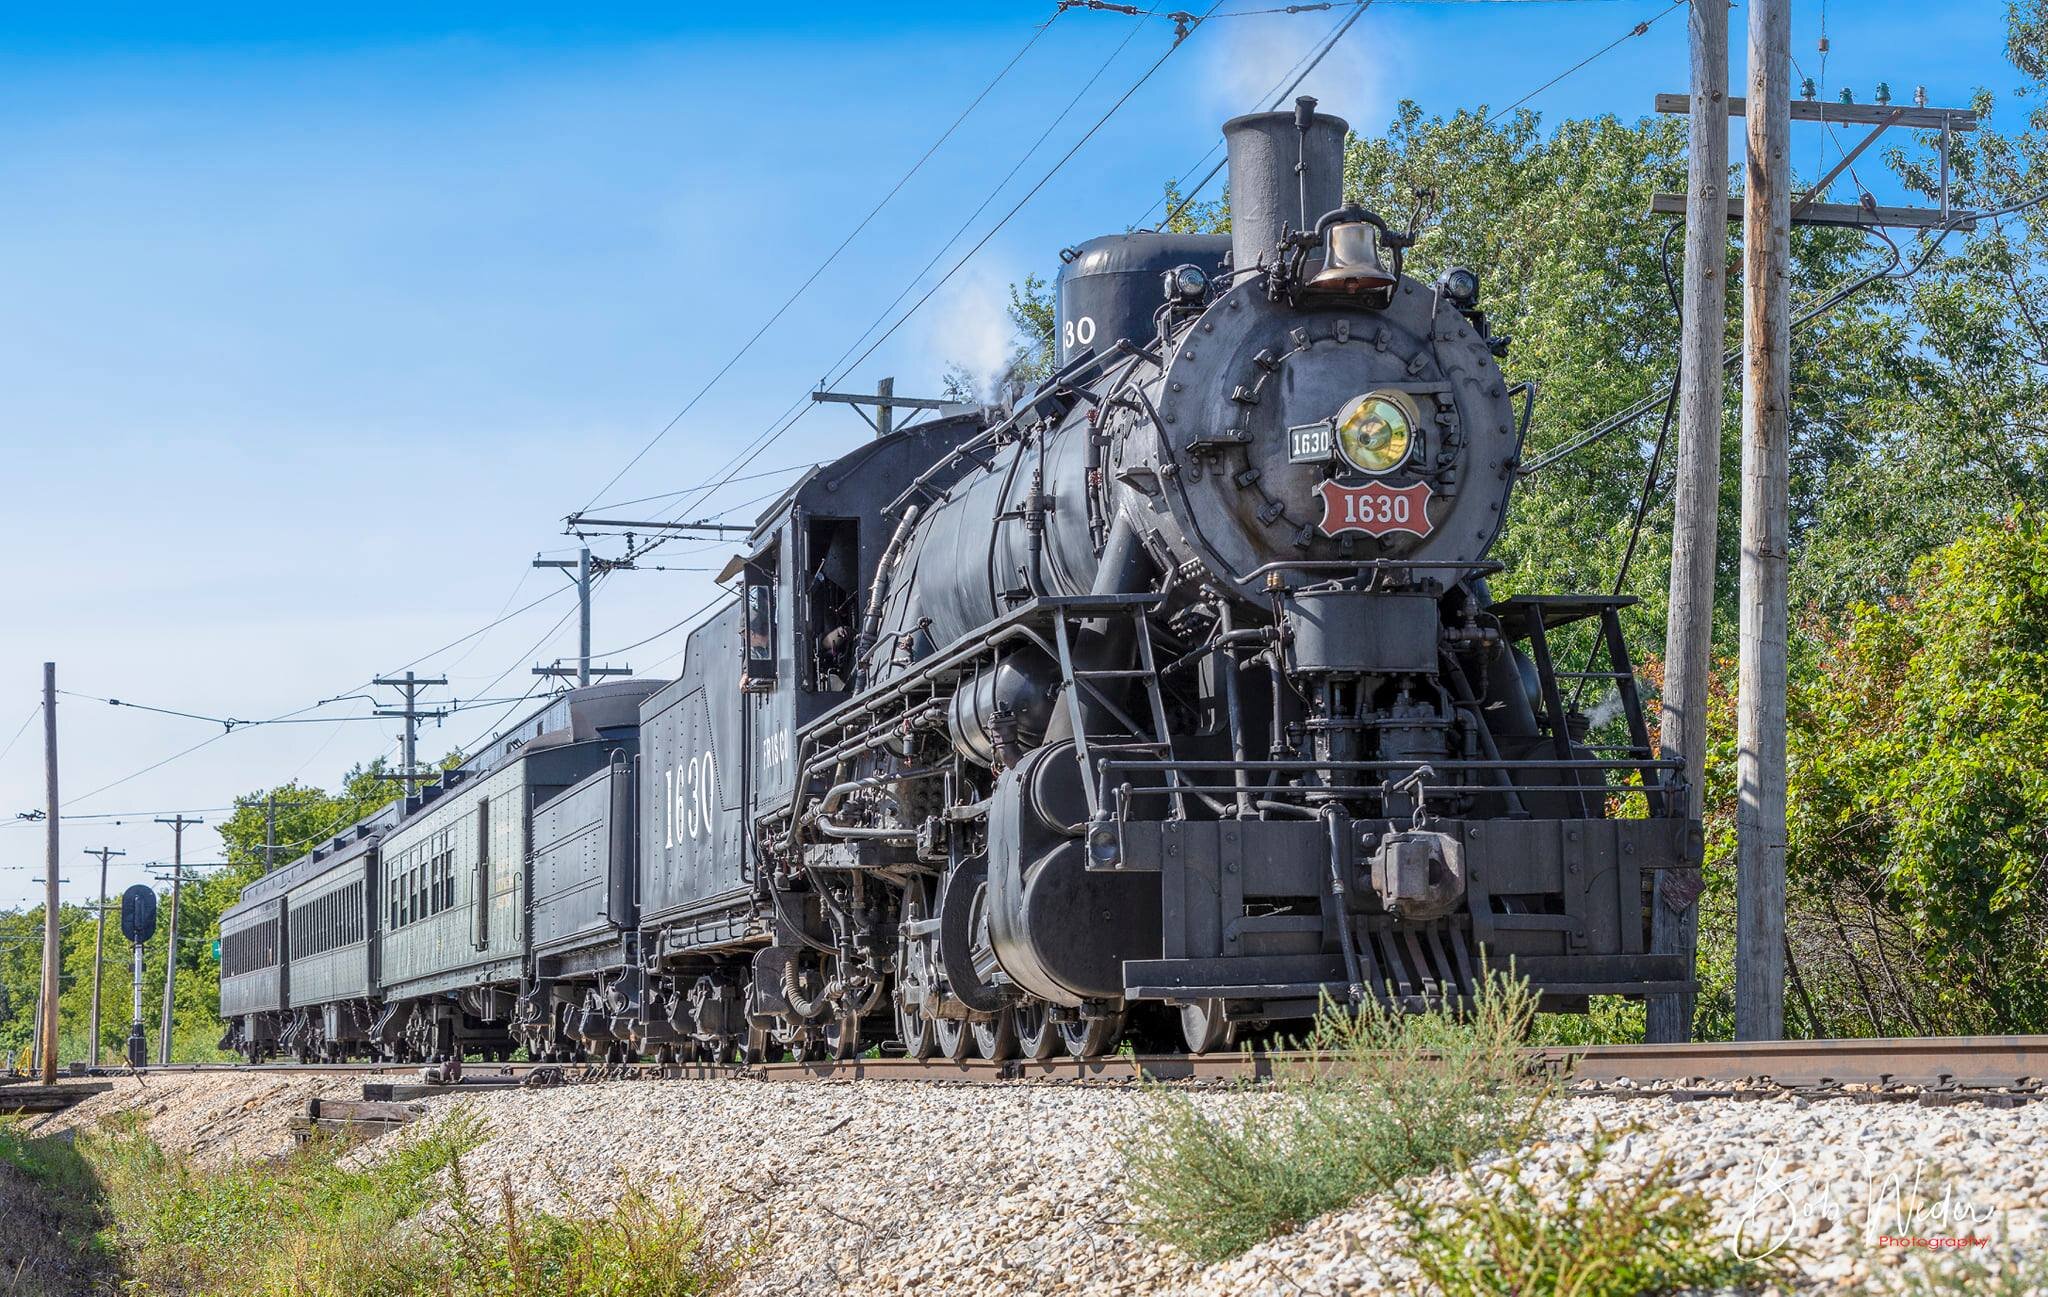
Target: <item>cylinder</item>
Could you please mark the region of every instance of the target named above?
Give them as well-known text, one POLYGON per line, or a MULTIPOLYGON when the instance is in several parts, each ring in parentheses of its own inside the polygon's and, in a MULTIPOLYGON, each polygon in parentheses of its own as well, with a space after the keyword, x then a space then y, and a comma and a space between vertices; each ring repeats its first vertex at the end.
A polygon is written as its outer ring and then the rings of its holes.
POLYGON ((1341 206, 1344 148, 1348 125, 1342 118, 1314 112, 1314 98, 1297 99, 1296 111, 1248 114, 1228 121, 1223 128, 1228 148, 1229 187, 1233 264, 1239 270, 1272 260, 1283 226, 1296 231, 1311 229, 1322 215, 1341 206))

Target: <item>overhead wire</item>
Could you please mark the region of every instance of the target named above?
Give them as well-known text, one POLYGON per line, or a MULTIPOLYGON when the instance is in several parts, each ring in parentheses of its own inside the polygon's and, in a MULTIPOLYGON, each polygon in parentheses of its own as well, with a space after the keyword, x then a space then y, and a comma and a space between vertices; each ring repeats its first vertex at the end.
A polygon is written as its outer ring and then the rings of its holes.
MULTIPOLYGON (((1186 36, 1175 40, 1054 164, 953 265, 851 362, 841 366, 834 383, 865 361, 906 323, 1029 203, 1186 42, 1186 36)), ((710 488, 712 492, 788 432, 810 410, 807 392, 798 405, 764 430, 710 488)), ((1190 37, 1222 2, 1215 0, 1187 29, 1190 37)), ((679 517, 689 509, 689 501, 673 515, 679 517)))
POLYGON ((1027 40, 901 177, 728 360, 692 395, 679 412, 590 497, 592 503, 609 490, 660 442, 747 353, 832 264, 933 156, 1046 33, 1059 16, 1057 11, 1051 19, 1036 26, 1027 40))
MULTIPOLYGON (((623 500, 605 502, 588 506, 593 510, 601 509, 608 510, 619 509, 639 504, 677 498, 702 489, 708 484, 701 483, 676 490, 623 500)), ((727 484, 760 479, 784 473, 807 470, 818 466, 824 461, 810 461, 801 464, 785 465, 730 479, 727 484)))
MULTIPOLYGON (((1298 61, 1291 81, 1275 95, 1269 110, 1277 110, 1320 64, 1371 6, 1375 0, 1360 0, 1354 10, 1334 28, 1318 49, 1313 48, 1313 57, 1305 68, 1298 61)), ((1221 171, 1227 163, 1227 159, 1219 159, 1211 169, 1154 228, 1161 231, 1191 205, 1194 200, 1221 171)), ((1213 144, 1204 161, 1222 146, 1213 144)))
MULTIPOLYGON (((1904 259, 1895 245, 1879 231, 1875 231, 1893 251, 1893 262, 1879 270, 1865 273, 1802 309, 1791 322, 1790 329, 1795 335, 1879 278, 1912 279, 1927 263, 1949 235, 1969 222, 1995 219, 2048 204, 2048 190, 2039 194, 1986 211, 1956 213, 1950 221, 1927 230, 1928 238, 1914 264, 1902 271, 1897 269, 1904 259)), ((1543 453, 1517 471, 1523 479, 1560 460, 1623 429, 1664 401, 1662 395, 1651 395, 1600 422, 1586 432, 1543 453)), ((1722 364, 1731 369, 1740 359, 1740 349, 1730 351, 1722 364)))
MULTIPOLYGON (((853 367, 845 363, 916 288, 1016 176, 1142 30, 1134 25, 1009 169, 926 262, 914 273, 868 325, 825 370, 820 386, 828 387, 841 380, 853 367)), ((679 517, 693 505, 737 478, 732 476, 752 458, 781 437, 815 407, 809 392, 804 392, 739 452, 748 458, 737 463, 729 460, 721 477, 699 487, 671 516, 679 517)))
POLYGON ((1631 39, 1647 34, 1651 27, 1680 8, 1686 7, 1690 0, 1672 0, 1665 8, 1649 19, 1637 23, 1615 40, 1593 52, 1512 103, 1488 116, 1483 123, 1489 125, 1567 79, 1631 39))
POLYGON ((5 748, 0 748, 0 761, 4 759, 27 730, 29 726, 41 712, 43 706, 39 701, 31 709, 28 715, 9 740, 5 748))

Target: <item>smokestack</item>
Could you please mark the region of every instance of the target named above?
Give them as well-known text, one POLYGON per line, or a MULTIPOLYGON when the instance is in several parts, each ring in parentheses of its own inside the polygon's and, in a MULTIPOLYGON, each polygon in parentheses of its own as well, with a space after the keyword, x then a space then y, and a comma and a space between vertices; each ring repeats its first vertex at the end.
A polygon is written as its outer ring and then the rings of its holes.
POLYGON ((1322 215, 1341 206, 1344 144, 1349 125, 1341 118, 1315 112, 1316 99, 1305 96, 1296 101, 1295 111, 1258 113, 1231 119, 1222 127, 1228 147, 1229 190, 1234 266, 1241 270, 1271 257, 1284 225, 1294 230, 1311 229, 1322 215))

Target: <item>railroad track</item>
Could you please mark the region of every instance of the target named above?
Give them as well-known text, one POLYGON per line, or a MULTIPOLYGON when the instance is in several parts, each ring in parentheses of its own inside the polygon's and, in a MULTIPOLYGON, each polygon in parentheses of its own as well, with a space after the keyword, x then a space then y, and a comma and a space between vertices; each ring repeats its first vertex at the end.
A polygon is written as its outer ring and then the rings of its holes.
MULTIPOLYGON (((1538 1047, 1529 1050, 1532 1062, 1555 1071, 1581 1088, 1601 1093, 1690 1091, 1880 1091, 1991 1092, 2020 1097, 2048 1097, 2048 1035, 1538 1047)), ((463 1082, 470 1085, 511 1084, 547 1068, 566 1081, 634 1076, 679 1079, 747 1077, 771 1081, 907 1080, 975 1083, 1042 1082, 1131 1083, 1141 1080, 1215 1082, 1265 1079, 1290 1066, 1307 1065, 1311 1056, 1297 1052, 1246 1053, 1201 1056, 1121 1054, 1086 1060, 1008 1061, 884 1058, 740 1065, 709 1063, 595 1065, 522 1063, 477 1065, 464 1069, 463 1082)), ((415 1077, 420 1065, 387 1063, 178 1064, 144 1069, 147 1075, 224 1072, 415 1077)), ((110 1068, 89 1075, 123 1075, 110 1068)))

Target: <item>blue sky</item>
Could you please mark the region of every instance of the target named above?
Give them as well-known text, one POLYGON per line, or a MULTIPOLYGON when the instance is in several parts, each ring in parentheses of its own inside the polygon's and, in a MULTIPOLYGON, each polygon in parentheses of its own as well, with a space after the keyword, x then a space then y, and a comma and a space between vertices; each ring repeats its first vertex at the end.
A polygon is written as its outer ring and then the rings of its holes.
MULTIPOLYGON (((350 689, 563 584, 527 560, 568 547, 559 525, 661 428, 922 152, 1053 9, 1042 3, 548 7, 477 5, 15 7, 0 18, 0 696, 0 748, 32 709, 45 658, 69 690, 213 715, 272 716, 350 689)), ((706 479, 822 375, 1128 35, 1102 77, 941 266, 982 233, 1169 45, 1166 24, 1077 10, 1059 18, 1012 73, 750 354, 605 499, 671 492, 706 479)), ((1002 344, 1002 289, 1071 242, 1126 226, 1341 15, 1341 11, 1219 19, 1198 32, 960 274, 846 381, 930 392, 949 361, 985 363, 1002 344)), ((1375 130, 1404 95, 1435 111, 1515 100, 1646 18, 1656 25, 1532 101, 1548 117, 1646 113, 1655 91, 1684 89, 1684 16, 1660 0, 1377 4, 1306 86, 1361 130, 1375 130)), ((220 731, 218 726, 62 699, 64 794, 75 814, 210 808, 292 775, 329 785, 346 766, 392 749, 385 722, 243 730, 146 775, 96 790, 220 731)), ((1963 103, 1975 86, 2008 90, 2001 4, 1837 2, 1828 17, 1827 83, 1963 103)), ((570 606, 562 596, 424 663, 467 698, 525 691, 533 646, 570 606)), ((709 595, 708 571, 624 573, 600 588, 595 647, 621 647, 671 624, 709 595)), ((34 728, 0 756, 0 906, 20 902, 40 869, 41 833, 11 820, 43 799, 34 728)), ((129 865, 168 857, 168 831, 131 817, 65 823, 63 876, 81 899, 94 882, 83 847, 127 848, 129 865)), ((828 408, 798 422, 752 468, 793 466, 849 446, 865 430, 847 411, 828 408)), ((1819 3, 1795 4, 1794 56, 1818 75, 1819 3)), ((472 739, 493 713, 478 710, 423 735, 429 753, 472 739)), ((722 490, 703 511, 740 507, 785 479, 768 477, 722 490)), ((673 671, 674 634, 623 656, 636 668, 673 671)), ((670 565, 717 568, 724 552, 674 545, 670 565)), ((537 656, 573 651, 568 625, 537 656)), ((189 855, 217 858, 203 829, 189 855)))

